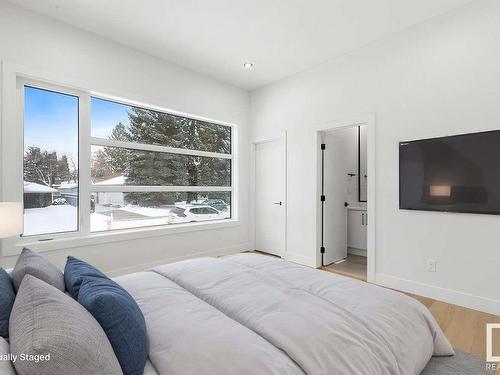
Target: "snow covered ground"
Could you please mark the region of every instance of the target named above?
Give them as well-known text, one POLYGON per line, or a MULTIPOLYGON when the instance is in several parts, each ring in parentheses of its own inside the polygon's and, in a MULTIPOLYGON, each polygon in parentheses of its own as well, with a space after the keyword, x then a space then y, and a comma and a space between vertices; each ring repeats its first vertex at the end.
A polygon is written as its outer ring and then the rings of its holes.
MULTIPOLYGON (((174 206, 170 207, 154 208, 156 207, 144 207, 133 205, 127 205, 117 209, 110 209, 96 204, 96 212, 91 215, 91 232, 111 230, 162 225, 168 225, 168 215, 174 206)), ((230 218, 230 208, 225 213, 224 218, 230 218)))
POLYGON ((121 210, 134 213, 145 216, 152 217, 163 217, 168 216, 171 210, 174 206, 170 207, 161 208, 149 207, 144 207, 133 205, 127 205, 123 207, 122 206, 121 210))
POLYGON ((167 217, 153 217, 136 219, 124 220, 114 220, 111 216, 98 213, 92 213, 91 216, 91 232, 112 230, 141 227, 145 226, 149 226, 164 225, 168 224, 167 217))
POLYGON ((42 208, 33 208, 24 210, 24 235, 32 235, 64 232, 75 231, 77 230, 78 208, 68 205, 59 205, 57 206, 50 206, 42 208))
MULTIPOLYGON (((129 205, 119 208, 111 208, 99 205, 96 205, 96 212, 91 214, 91 231, 93 232, 150 226, 163 225, 169 224, 167 217, 172 207, 156 208, 144 207, 129 205)), ((43 208, 24 209, 24 235, 33 235, 76 231, 77 227, 78 209, 70 205, 60 205, 56 206, 50 206, 43 208)), ((227 218, 230 218, 230 208, 227 212, 227 218)))

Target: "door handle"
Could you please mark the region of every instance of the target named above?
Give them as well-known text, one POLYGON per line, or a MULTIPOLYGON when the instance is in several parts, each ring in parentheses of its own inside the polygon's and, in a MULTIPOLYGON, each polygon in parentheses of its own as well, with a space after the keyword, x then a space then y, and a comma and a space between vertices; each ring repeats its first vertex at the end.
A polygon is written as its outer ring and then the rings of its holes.
POLYGON ((363 227, 365 224, 365 220, 364 219, 365 215, 366 214, 362 213, 361 219, 361 223, 363 227))
POLYGON ((280 205, 281 207, 282 203, 281 201, 280 202, 276 202, 273 204, 277 205, 280 205))

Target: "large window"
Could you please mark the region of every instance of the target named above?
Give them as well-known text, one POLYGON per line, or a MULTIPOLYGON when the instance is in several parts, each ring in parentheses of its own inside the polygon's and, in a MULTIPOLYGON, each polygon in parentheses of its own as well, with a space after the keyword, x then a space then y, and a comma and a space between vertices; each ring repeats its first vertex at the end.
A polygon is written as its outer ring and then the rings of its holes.
POLYGON ((232 215, 232 171, 233 165, 232 126, 108 100, 80 92, 30 82, 22 84, 24 116, 24 236, 42 235, 79 235, 96 232, 229 219, 232 215))
POLYGON ((231 217, 231 127, 148 109, 132 106, 92 97, 91 102, 91 156, 91 231, 102 231, 135 227, 225 219, 231 217), (182 208, 184 214, 177 214, 182 208))

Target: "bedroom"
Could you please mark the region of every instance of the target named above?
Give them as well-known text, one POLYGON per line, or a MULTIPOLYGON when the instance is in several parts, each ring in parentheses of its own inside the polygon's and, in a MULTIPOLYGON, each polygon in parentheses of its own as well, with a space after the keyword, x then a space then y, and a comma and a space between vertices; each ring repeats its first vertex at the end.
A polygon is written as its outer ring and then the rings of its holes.
MULTIPOLYGON (((464 371, 479 366, 484 373, 496 369, 496 361, 487 361, 487 323, 500 323, 498 234, 499 215, 400 209, 400 142, 499 130, 500 3, 490 0, 277 1, 235 2, 220 0, 211 2, 150 0, 142 2, 0 0, 0 55, 1 63, 0 202, 19 203, 1 206, 1 265, 13 279, 21 252, 25 246, 62 272, 70 255, 87 263, 120 282, 135 297, 134 276, 153 277, 146 270, 163 268, 151 283, 178 280, 167 288, 172 302, 196 297, 194 284, 205 280, 189 280, 174 267, 200 267, 216 280, 215 270, 229 273, 250 263, 265 275, 283 274, 280 281, 309 270, 301 288, 316 278, 327 286, 343 279, 354 289, 335 295, 335 299, 354 298, 370 290, 397 290, 417 297, 432 314, 455 350, 455 357, 433 357, 431 365, 456 366, 464 371), (367 283, 357 284, 321 269, 321 227, 318 133, 322 131, 367 123, 367 283), (237 255, 257 249, 283 257, 286 270, 273 269, 276 259, 260 254, 237 255), (219 258, 221 264, 181 263, 197 258, 219 258)), ((224 311, 236 337, 270 341, 269 347, 288 352, 280 361, 290 372, 343 373, 334 354, 318 352, 302 358, 306 352, 292 346, 287 350, 254 327, 244 327, 239 311, 224 311)), ((163 310, 150 312, 138 302, 148 327, 149 359, 173 343, 176 349, 148 365, 158 373, 189 374, 200 368, 188 367, 190 341, 156 341, 148 319, 163 310)), ((213 357, 217 348, 199 350, 196 366, 205 361, 204 373, 271 373, 281 373, 278 367, 260 367, 263 353, 241 359, 236 353, 250 349, 239 346, 225 364, 213 357)), ((311 347, 321 347, 318 336, 295 336, 291 320, 284 327, 269 319, 269 333, 284 333, 288 344, 311 339, 311 347)), ((14 363, 18 373, 54 373, 52 361, 14 363)), ((403 373, 418 373, 429 360, 429 347, 411 342, 409 349, 427 348, 403 373)), ((263 297, 244 290, 245 280, 231 277, 233 296, 263 297)), ((372 361, 374 368, 360 368, 353 373, 398 373, 392 370, 380 370, 383 354, 372 361)), ((492 328, 492 356, 500 356, 500 339, 492 328)), ((299 302, 291 297, 280 302, 294 313, 299 302)), ((375 343, 365 346, 366 356, 386 348, 375 343)), ((178 310, 178 325, 159 327, 158 331, 186 327, 178 310)), ((210 342, 211 328, 203 326, 198 338, 210 342)), ((286 290, 287 280, 268 290, 270 295, 286 290)), ((404 339, 403 328, 392 335, 387 340, 404 339)), ((405 312, 396 310, 391 317, 402 320, 405 312)), ((412 328, 421 335, 422 326, 412 328)))

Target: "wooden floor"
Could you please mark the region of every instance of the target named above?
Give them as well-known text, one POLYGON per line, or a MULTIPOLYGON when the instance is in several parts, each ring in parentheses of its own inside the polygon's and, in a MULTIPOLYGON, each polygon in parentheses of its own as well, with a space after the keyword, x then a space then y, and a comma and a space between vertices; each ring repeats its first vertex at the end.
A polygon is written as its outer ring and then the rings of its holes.
MULTIPOLYGON (((482 358, 486 360, 486 323, 500 323, 500 317, 459 306, 420 296, 406 293, 410 296, 418 300, 426 306, 433 315, 452 345, 454 347, 482 358)), ((346 261, 340 264, 322 267, 323 270, 336 273, 366 281, 366 258, 352 255, 349 255, 346 261)), ((500 329, 494 330, 493 341, 494 355, 500 356, 500 329)), ((500 374, 499 370, 496 374, 500 374)))
POLYGON ((367 258, 362 256, 348 254, 347 258, 343 262, 323 267, 323 269, 329 271, 333 272, 354 278, 364 281, 368 280, 367 279, 367 258))
MULTIPOLYGON (((500 323, 500 317, 478 311, 420 296, 408 294, 421 302, 429 309, 452 345, 454 347, 482 358, 486 360, 486 323, 500 323)), ((493 341, 494 355, 500 355, 500 329, 494 330, 493 341)))

